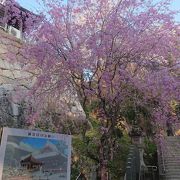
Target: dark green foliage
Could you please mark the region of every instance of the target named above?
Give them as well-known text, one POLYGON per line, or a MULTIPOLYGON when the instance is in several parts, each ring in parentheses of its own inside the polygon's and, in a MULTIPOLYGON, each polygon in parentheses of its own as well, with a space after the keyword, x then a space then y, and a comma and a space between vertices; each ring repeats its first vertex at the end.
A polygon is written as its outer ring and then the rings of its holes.
POLYGON ((149 112, 147 107, 143 106, 137 106, 137 112, 141 114, 142 114, 145 119, 150 118, 150 112, 149 112))
POLYGON ((155 143, 149 139, 147 138, 145 138, 144 142, 145 146, 144 149, 145 153, 144 151, 144 156, 145 164, 147 165, 156 166, 157 164, 157 148, 155 143))
POLYGON ((73 180, 75 180, 79 173, 83 171, 84 172, 88 175, 91 171, 93 166, 95 166, 99 163, 98 160, 98 155, 97 144, 98 143, 94 142, 94 137, 86 137, 83 141, 82 138, 79 136, 74 136, 73 139, 72 144, 73 142, 73 157, 71 169, 72 169, 71 178, 73 180))
POLYGON ((118 143, 118 147, 114 155, 114 157, 112 161, 110 161, 108 165, 109 165, 109 170, 111 175, 111 179, 115 180, 119 180, 120 178, 120 177, 124 176, 125 172, 126 162, 129 151, 130 139, 127 135, 125 135, 120 139, 119 139, 118 143))
POLYGON ((123 138, 123 133, 121 129, 117 128, 116 129, 115 127, 114 132, 113 134, 115 138, 120 139, 122 136, 123 138))
POLYGON ((144 119, 149 119, 150 117, 150 113, 147 107, 143 106, 136 106, 130 105, 128 106, 127 106, 124 108, 123 115, 128 121, 128 122, 132 124, 135 121, 133 120, 139 121, 139 116, 142 115, 144 119))
POLYGON ((123 113, 125 117, 129 122, 130 123, 132 124, 133 123, 133 119, 134 121, 136 117, 136 114, 133 106, 130 106, 126 108, 123 113))
POLYGON ((180 104, 177 104, 175 107, 175 112, 179 120, 180 120, 180 104))

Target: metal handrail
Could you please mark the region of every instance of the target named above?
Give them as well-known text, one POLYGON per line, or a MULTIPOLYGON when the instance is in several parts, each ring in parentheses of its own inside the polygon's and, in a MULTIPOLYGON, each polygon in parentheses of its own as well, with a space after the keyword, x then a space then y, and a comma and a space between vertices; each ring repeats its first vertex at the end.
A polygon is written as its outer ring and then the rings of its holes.
POLYGON ((161 145, 159 145, 158 148, 158 156, 159 170, 159 175, 165 175, 166 170, 165 166, 165 162, 164 153, 161 147, 161 145))
POLYGON ((153 166, 147 165, 149 166, 144 166, 148 169, 150 169, 154 171, 157 171, 157 166, 153 166))
POLYGON ((126 169, 126 173, 124 177, 124 180, 136 180, 138 174, 139 177, 139 171, 141 171, 137 168, 140 168, 140 164, 139 151, 137 147, 135 146, 131 146, 130 151, 129 149, 129 154, 127 160, 126 169))
POLYGON ((153 166, 147 165, 149 166, 142 166, 140 172, 139 180, 145 180, 151 178, 152 180, 156 180, 157 178, 157 166, 153 166))

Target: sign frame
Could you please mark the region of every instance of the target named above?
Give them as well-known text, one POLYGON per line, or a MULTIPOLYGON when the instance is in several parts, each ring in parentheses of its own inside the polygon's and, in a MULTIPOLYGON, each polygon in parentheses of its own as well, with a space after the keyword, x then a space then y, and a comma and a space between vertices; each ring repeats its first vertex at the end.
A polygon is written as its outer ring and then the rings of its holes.
POLYGON ((66 172, 67 180, 70 180, 71 168, 71 143, 72 139, 71 135, 67 135, 63 134, 53 133, 41 131, 28 130, 12 128, 8 128, 4 127, 2 133, 0 148, 0 179, 2 179, 3 175, 4 162, 5 158, 6 148, 8 142, 8 138, 9 136, 27 138, 36 138, 36 140, 40 140, 44 139, 48 141, 61 141, 65 142, 68 148, 67 149, 67 165, 66 172))

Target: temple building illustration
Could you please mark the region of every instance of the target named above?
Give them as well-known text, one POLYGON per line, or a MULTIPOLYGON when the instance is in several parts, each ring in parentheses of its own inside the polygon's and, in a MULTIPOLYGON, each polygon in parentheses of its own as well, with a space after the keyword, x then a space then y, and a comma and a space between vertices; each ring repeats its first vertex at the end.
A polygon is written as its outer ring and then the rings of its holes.
POLYGON ((21 162, 21 167, 22 167, 28 170, 39 170, 40 168, 41 166, 42 168, 43 163, 40 161, 36 159, 31 155, 29 155, 29 156, 25 158, 22 160, 21 160, 20 164, 21 162))

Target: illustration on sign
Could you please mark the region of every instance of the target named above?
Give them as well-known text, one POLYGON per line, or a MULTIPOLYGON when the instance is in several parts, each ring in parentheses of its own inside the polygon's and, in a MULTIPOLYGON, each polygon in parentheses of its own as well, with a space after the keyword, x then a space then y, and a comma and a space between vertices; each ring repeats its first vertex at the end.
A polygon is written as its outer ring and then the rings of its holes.
POLYGON ((17 129, 3 128, 3 132, 2 136, 0 152, 0 179, 5 180, 38 180, 42 179, 55 180, 70 180, 70 171, 71 149, 71 136, 67 135, 50 133, 46 132, 41 132, 17 129))

